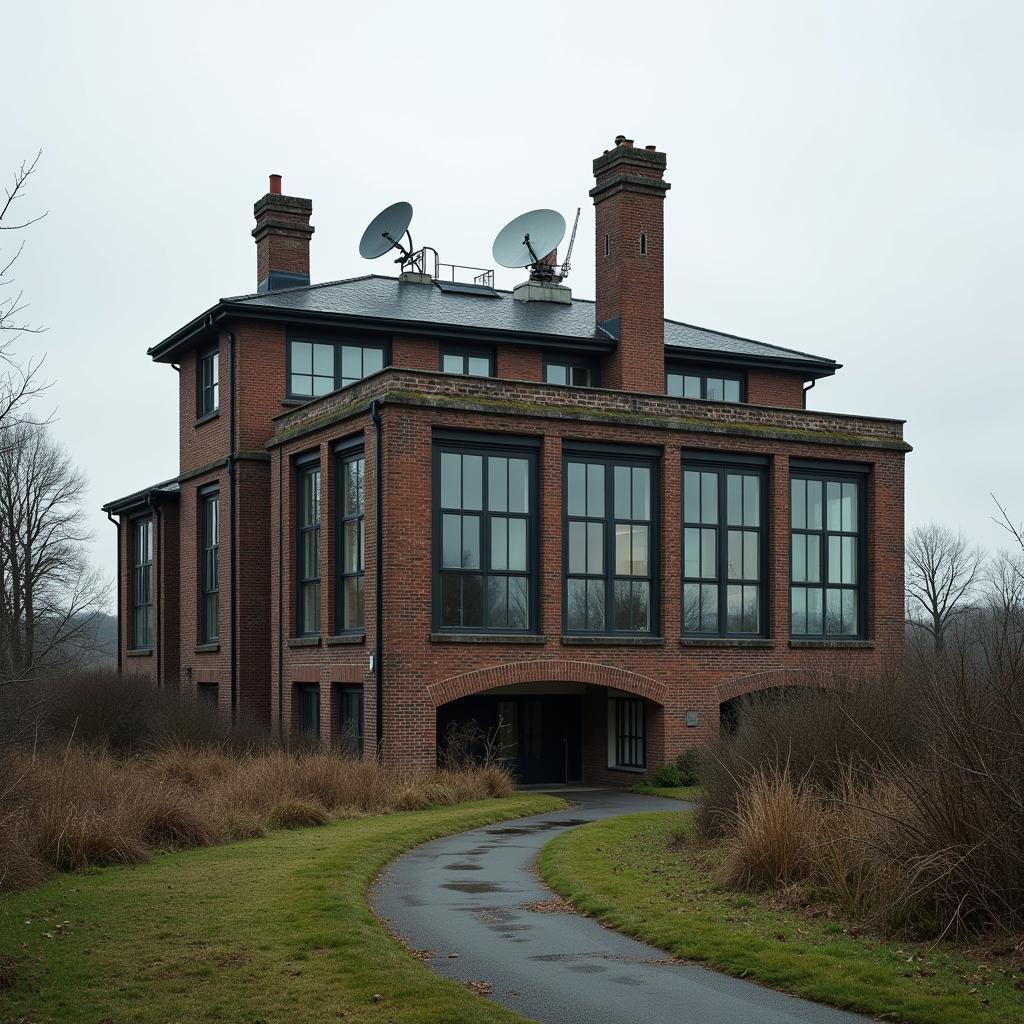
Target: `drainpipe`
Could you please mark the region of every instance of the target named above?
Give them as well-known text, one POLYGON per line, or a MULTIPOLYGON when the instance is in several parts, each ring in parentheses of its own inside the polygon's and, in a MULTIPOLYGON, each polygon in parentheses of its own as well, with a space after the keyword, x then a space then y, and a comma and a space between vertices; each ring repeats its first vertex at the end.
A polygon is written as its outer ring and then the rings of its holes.
POLYGON ((117 576, 116 580, 117 602, 115 611, 116 631, 116 654, 117 672, 120 676, 122 669, 121 638, 121 626, 122 622, 121 609, 122 593, 121 570, 122 563, 121 546, 121 527, 120 520, 113 517, 111 513, 107 511, 107 518, 115 526, 117 538, 116 557, 116 570, 117 576))
POLYGON ((284 619, 283 602, 284 580, 283 541, 283 446, 278 446, 278 518, 279 522, 278 539, 278 617, 277 644, 278 648, 277 685, 279 738, 283 744, 284 738, 283 705, 283 667, 284 619))
POLYGON ((237 722, 237 612, 236 608, 237 580, 237 523, 236 500, 236 383, 235 360, 235 337, 233 331, 227 331, 228 368, 230 405, 229 410, 229 451, 227 465, 229 488, 229 534, 231 546, 231 569, 229 587, 230 615, 230 690, 232 723, 237 722))
POLYGON ((816 380, 813 380, 803 388, 803 408, 806 409, 807 407, 807 398, 808 392, 814 388, 816 384, 816 380))
POLYGON ((163 686, 161 666, 162 656, 161 616, 163 592, 162 587, 161 517, 161 511, 159 505, 153 501, 152 493, 147 498, 147 504, 150 509, 154 525, 154 555, 156 562, 156 569, 155 592, 156 592, 154 633, 156 661, 156 681, 159 688, 163 686))
POLYGON ((371 402, 370 416, 375 429, 375 627, 374 662, 376 705, 376 740, 378 760, 383 760, 383 671, 382 660, 383 644, 382 640, 383 600, 383 547, 382 543, 383 511, 382 492, 383 482, 382 425, 378 398, 371 402))

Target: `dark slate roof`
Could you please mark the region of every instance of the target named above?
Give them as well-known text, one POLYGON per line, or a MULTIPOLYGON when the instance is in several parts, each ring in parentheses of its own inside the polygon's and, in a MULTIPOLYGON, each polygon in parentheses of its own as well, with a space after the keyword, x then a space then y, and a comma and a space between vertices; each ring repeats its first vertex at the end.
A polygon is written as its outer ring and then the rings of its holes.
MULTIPOLYGON (((510 291, 496 290, 491 294, 467 294, 430 286, 400 283, 397 278, 369 275, 320 284, 222 299, 223 304, 237 307, 436 325, 491 332, 496 331, 578 342, 612 337, 597 327, 594 301, 575 299, 569 304, 515 301, 510 291)), ((704 357, 715 354, 737 358, 819 367, 823 373, 832 373, 838 366, 832 359, 669 320, 665 321, 665 345, 704 357)))
POLYGON ((118 499, 109 502, 102 506, 102 511, 114 512, 127 509, 135 506, 145 504, 150 495, 168 498, 178 498, 180 487, 176 477, 150 486, 118 499))

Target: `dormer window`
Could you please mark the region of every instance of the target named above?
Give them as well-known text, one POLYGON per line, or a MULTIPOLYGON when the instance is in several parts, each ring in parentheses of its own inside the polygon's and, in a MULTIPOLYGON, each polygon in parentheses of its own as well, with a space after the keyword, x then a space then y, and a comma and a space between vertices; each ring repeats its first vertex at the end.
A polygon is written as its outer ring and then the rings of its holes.
POLYGON ((738 403, 745 401, 744 374, 735 372, 710 369, 677 367, 666 372, 666 392, 669 396, 711 401, 738 403))

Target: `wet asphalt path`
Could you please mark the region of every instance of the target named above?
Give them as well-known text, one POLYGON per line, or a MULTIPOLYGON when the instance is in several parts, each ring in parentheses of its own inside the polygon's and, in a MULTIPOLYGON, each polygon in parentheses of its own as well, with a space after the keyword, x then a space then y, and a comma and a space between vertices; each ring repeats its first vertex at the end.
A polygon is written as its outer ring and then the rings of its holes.
POLYGON ((604 817, 658 810, 681 810, 685 805, 669 800, 608 791, 560 792, 577 807, 484 827, 422 845, 387 866, 371 896, 374 909, 391 931, 415 949, 434 951, 428 962, 436 972, 457 981, 490 983, 489 997, 542 1024, 612 1024, 637 1021, 660 1024, 862 1024, 867 1018, 824 1007, 696 966, 673 962, 668 954, 605 928, 593 920, 573 913, 536 911, 528 905, 555 899, 531 868, 539 848, 564 829, 604 817))

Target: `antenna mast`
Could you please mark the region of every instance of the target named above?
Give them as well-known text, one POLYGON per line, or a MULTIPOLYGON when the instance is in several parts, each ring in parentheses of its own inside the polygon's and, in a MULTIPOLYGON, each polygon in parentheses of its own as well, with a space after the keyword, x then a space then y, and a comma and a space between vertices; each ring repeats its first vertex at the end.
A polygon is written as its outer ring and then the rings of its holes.
POLYGON ((571 265, 570 260, 576 236, 581 209, 578 206, 569 243, 567 248, 565 257, 561 265, 560 272, 560 276, 563 281, 570 273, 571 265))

